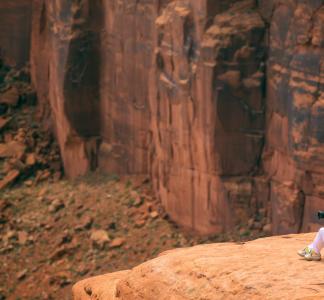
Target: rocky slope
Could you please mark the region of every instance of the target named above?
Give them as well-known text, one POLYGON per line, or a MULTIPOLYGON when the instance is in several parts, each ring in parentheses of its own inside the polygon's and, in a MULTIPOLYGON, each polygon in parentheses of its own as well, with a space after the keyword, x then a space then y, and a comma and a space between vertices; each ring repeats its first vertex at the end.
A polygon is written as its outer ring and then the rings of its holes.
MULTIPOLYGON (((0 55, 0 191, 20 181, 24 181, 27 186, 34 186, 43 181, 49 180, 56 181, 62 177, 62 166, 59 148, 51 130, 44 129, 39 122, 36 103, 37 103, 36 94, 31 86, 29 69, 27 67, 19 69, 10 67, 6 65, 0 55)), ((0 209, 0 216, 2 212, 0 209)))
POLYGON ((88 279, 77 283, 73 289, 74 300, 83 300, 152 299, 160 300, 165 299, 183 300, 188 299, 196 300, 221 299, 322 299, 324 295, 322 262, 307 262, 296 255, 296 250, 304 246, 313 238, 314 234, 300 234, 274 237, 261 239, 246 243, 229 243, 202 245, 194 247, 174 250, 163 253, 157 258, 138 266, 131 270, 109 274, 88 279))
POLYGON ((1 264, 0 281, 0 300, 30 299, 37 300, 71 300, 71 289, 73 284, 87 277, 94 276, 107 272, 114 272, 125 269, 129 269, 152 258, 156 257, 158 253, 178 247, 187 247, 203 243, 231 241, 245 241, 265 235, 258 230, 238 231, 206 238, 186 233, 169 221, 160 203, 153 195, 150 184, 146 178, 132 177, 105 176, 96 173, 74 180, 62 180, 55 182, 48 180, 36 183, 30 179, 25 183, 0 192, 0 260, 1 264))

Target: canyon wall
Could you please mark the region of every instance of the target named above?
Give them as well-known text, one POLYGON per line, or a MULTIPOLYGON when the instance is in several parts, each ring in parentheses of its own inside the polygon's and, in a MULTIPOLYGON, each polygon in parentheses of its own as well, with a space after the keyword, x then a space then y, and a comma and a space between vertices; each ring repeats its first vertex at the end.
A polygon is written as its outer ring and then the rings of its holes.
POLYGON ((100 52, 101 8, 98 1, 91 1, 80 6, 74 1, 50 1, 34 0, 32 46, 31 54, 32 77, 37 90, 41 110, 46 121, 51 121, 58 139, 66 172, 71 178, 97 168, 97 150, 100 137, 100 119, 99 115, 100 109, 100 52))
POLYGON ((155 16, 156 1, 146 1, 142 4, 135 1, 70 1, 54 1, 34 0, 32 52, 31 62, 34 81, 38 91, 41 110, 45 120, 52 120, 60 145, 66 173, 71 178, 98 168, 111 173, 126 174, 148 174, 149 121, 148 94, 148 75, 152 64, 153 44, 153 32, 155 16))
POLYGON ((0 0, 0 54, 4 56, 7 64, 22 66, 29 60, 31 25, 32 5, 32 0, 21 0, 17 1, 7 0, 0 0))
POLYGON ((323 114, 324 96, 323 92, 324 76, 324 10, 323 1, 318 0, 310 1, 261 1, 261 12, 269 26, 267 82, 267 98, 266 145, 263 158, 264 171, 271 180, 270 200, 272 204, 272 219, 275 233, 281 233, 316 230, 318 226, 316 219, 316 211, 323 208, 323 171, 324 131, 323 114))
POLYGON ((324 186, 321 174, 324 166, 322 161, 324 124, 321 120, 323 100, 323 2, 318 0, 255 1, 167 0, 112 0, 54 1, 34 0, 33 13, 31 65, 33 80, 38 92, 40 112, 46 124, 54 127, 60 146, 66 173, 71 178, 99 168, 103 172, 123 174, 150 174, 156 195, 160 198, 171 218, 180 224, 205 234, 224 232, 239 224, 247 224, 252 217, 257 228, 273 222, 273 233, 308 231, 315 226, 314 211, 322 207, 324 186))

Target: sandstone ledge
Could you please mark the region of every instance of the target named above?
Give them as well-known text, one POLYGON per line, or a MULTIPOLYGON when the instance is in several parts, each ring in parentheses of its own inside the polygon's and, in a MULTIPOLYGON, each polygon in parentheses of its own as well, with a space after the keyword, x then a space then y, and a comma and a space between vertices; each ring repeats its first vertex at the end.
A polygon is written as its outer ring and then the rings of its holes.
POLYGON ((242 244, 230 243, 222 243, 196 246, 191 248, 179 249, 164 252, 158 257, 136 267, 130 271, 124 271, 96 277, 84 280, 76 284, 73 288, 74 300, 142 299, 167 300, 190 299, 194 300, 221 299, 324 299, 324 261, 318 262, 308 262, 297 256, 295 251, 309 243, 314 236, 314 232, 306 234, 279 236, 261 239, 242 244))

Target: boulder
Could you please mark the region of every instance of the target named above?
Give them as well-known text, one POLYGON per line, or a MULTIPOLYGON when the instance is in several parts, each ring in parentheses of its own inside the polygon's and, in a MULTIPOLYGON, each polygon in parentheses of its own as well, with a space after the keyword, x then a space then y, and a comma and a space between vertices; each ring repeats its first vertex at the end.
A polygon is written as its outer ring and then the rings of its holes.
POLYGON ((18 104, 19 98, 19 93, 17 89, 18 88, 12 87, 0 94, 0 104, 6 104, 11 106, 15 106, 18 104))
POLYGON ((9 118, 6 118, 0 117, 0 132, 6 127, 11 120, 10 116, 9 118))
POLYGON ((94 246, 99 247, 99 249, 103 249, 105 245, 109 242, 110 242, 110 239, 107 231, 103 230, 93 230, 91 233, 90 238, 94 246))
POLYGON ((6 175, 1 181, 0 179, 0 190, 1 190, 9 186, 19 177, 20 173, 18 170, 12 169, 14 170, 9 171, 6 175))
POLYGON ((0 143, 0 158, 22 158, 22 157, 25 153, 26 146, 23 144, 19 142, 15 141, 12 141, 5 144, 0 143))

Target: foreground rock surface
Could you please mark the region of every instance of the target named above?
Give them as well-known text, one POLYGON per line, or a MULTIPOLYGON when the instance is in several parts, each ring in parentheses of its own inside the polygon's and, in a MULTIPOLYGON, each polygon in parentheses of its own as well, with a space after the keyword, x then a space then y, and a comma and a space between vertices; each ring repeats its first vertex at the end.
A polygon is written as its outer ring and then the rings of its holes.
POLYGON ((122 299, 154 299, 158 300, 167 299, 285 299, 322 299, 324 295, 323 277, 324 275, 323 262, 307 262, 296 255, 296 250, 306 245, 314 238, 314 233, 305 234, 280 236, 256 240, 251 242, 238 244, 234 243, 224 243, 204 245, 170 251, 163 253, 158 257, 138 266, 130 271, 126 271, 90 278, 77 283, 73 288, 74 300, 86 300, 95 299, 99 300, 122 299))

